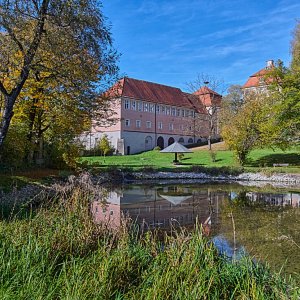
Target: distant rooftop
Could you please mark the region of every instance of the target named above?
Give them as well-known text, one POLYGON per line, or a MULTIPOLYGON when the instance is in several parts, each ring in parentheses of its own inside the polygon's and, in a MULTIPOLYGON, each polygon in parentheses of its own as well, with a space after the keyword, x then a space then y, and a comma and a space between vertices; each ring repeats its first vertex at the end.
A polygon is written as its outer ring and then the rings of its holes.
POLYGON ((265 85, 264 78, 264 76, 268 74, 274 67, 274 61, 272 60, 268 60, 266 63, 266 67, 260 70, 249 77, 247 81, 243 86, 243 88, 247 88, 256 87, 260 86, 265 85))

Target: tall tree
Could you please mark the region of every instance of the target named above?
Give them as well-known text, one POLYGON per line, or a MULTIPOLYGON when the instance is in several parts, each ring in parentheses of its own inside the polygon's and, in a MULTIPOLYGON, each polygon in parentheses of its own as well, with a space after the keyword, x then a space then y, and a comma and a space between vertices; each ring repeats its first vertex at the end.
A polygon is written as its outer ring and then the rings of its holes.
POLYGON ((227 94, 222 98, 222 107, 230 110, 237 113, 243 104, 244 102, 242 88, 242 86, 238 85, 230 85, 227 90, 227 94))
MULTIPOLYGON (((220 110, 222 93, 225 91, 225 85, 223 80, 216 77, 212 75, 202 73, 197 75, 196 79, 186 84, 190 92, 194 94, 199 96, 206 110, 207 118, 207 122, 208 136, 208 144, 209 150, 212 150, 211 145, 211 141, 212 137, 218 135, 218 125, 219 127, 218 118, 218 114, 220 110)), ((199 123, 202 128, 203 126, 203 122, 201 119, 200 121, 195 124, 199 123)), ((194 129, 198 132, 197 128, 194 129)))
POLYGON ((273 98, 266 94, 253 92, 246 95, 244 99, 245 101, 238 111, 223 109, 221 116, 221 134, 225 142, 235 154, 239 163, 243 166, 246 161, 247 156, 251 150, 271 143, 278 134, 278 127, 273 122, 275 114, 273 107, 273 98))
MULTIPOLYGON (((14 113, 14 108, 17 100, 24 88, 26 83, 31 76, 41 83, 50 79, 56 83, 55 87, 47 85, 47 93, 59 94, 63 92, 67 93, 71 90, 83 104, 92 103, 90 111, 94 110, 96 101, 90 101, 95 95, 93 91, 96 85, 99 90, 117 71, 116 63, 117 55, 115 51, 111 46, 111 38, 109 29, 106 25, 101 9, 101 2, 94 0, 43 0, 39 1, 33 0, 24 1, 18 0, 0 0, 0 28, 1 32, 0 45, 0 89, 3 98, 0 114, 0 149, 1 149, 14 113), (79 78, 78 73, 79 68, 86 73, 88 80, 83 76, 79 78), (92 68, 97 71, 92 72, 93 78, 88 77, 92 68)), ((35 105, 33 98, 24 97, 23 100, 31 101, 33 110, 35 105)), ((39 93, 45 94, 45 85, 40 88, 39 93)))

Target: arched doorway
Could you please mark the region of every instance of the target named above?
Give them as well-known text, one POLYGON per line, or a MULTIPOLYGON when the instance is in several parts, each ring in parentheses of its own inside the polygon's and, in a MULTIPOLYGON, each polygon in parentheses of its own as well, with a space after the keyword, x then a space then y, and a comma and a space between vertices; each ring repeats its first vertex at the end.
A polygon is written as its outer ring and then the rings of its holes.
POLYGON ((174 143, 175 141, 173 137, 170 137, 168 140, 168 145, 170 145, 174 143))
POLYGON ((193 143, 193 139, 191 138, 189 138, 188 141, 188 143, 193 143))
POLYGON ((157 146, 158 146, 162 149, 164 149, 164 138, 160 136, 159 138, 158 136, 157 142, 157 146))
POLYGON ((147 136, 145 139, 145 149, 146 151, 151 150, 153 149, 152 142, 152 138, 151 136, 147 136))
POLYGON ((181 144, 184 144, 184 138, 180 137, 182 138, 179 138, 178 142, 181 144))

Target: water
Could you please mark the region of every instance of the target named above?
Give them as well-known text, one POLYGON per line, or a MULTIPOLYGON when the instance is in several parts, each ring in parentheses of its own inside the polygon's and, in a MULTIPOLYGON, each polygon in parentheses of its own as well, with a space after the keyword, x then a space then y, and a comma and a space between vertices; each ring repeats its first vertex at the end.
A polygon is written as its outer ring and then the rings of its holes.
POLYGON ((210 237, 220 251, 230 257, 238 258, 246 253, 256 259, 269 264, 271 268, 284 274, 298 275, 300 271, 300 189, 294 188, 276 189, 269 187, 247 187, 237 184, 176 184, 164 185, 160 184, 144 185, 126 185, 122 187, 116 188, 109 192, 107 203, 93 202, 92 207, 93 216, 96 222, 108 222, 113 228, 120 225, 122 215, 128 216, 138 224, 144 230, 155 228, 161 228, 168 230, 173 227, 179 226, 192 229, 196 221, 201 222, 203 226, 204 234, 210 237))

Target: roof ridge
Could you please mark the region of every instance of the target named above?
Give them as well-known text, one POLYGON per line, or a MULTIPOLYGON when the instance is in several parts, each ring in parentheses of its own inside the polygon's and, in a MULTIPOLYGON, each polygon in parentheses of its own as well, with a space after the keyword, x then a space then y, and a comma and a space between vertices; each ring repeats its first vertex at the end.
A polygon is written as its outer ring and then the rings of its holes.
POLYGON ((161 86, 166 87, 167 87, 179 90, 182 92, 182 90, 180 88, 164 84, 154 82, 145 80, 138 79, 126 76, 124 76, 124 78, 129 79, 131 79, 137 81, 148 83, 161 86))

